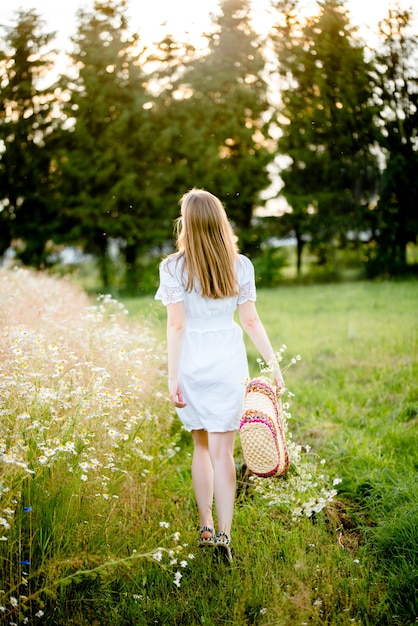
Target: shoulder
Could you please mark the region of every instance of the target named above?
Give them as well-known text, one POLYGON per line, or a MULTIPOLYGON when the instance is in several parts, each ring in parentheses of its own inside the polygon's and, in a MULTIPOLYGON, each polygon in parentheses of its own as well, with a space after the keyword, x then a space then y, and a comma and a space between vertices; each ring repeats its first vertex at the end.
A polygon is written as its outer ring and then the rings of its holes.
POLYGON ((240 265, 246 268, 253 267, 252 261, 246 256, 242 254, 238 254, 237 257, 239 266, 240 265))
POLYGON ((177 265, 181 258, 180 253, 176 252, 176 253, 171 254, 161 260, 160 267, 161 268, 167 269, 173 266, 177 265))
POLYGON ((237 275, 239 283, 246 282, 254 278, 254 267, 251 260, 247 257, 242 254, 239 254, 237 260, 237 275))
POLYGON ((160 266, 160 274, 168 274, 172 276, 176 276, 180 268, 181 271, 183 263, 182 258, 179 253, 175 253, 168 256, 161 261, 160 266))
POLYGON ((183 264, 182 259, 179 254, 173 254, 163 260, 160 264, 159 270, 160 276, 160 284, 155 297, 156 300, 161 300, 164 305, 172 304, 182 301, 184 298, 184 288, 181 279, 181 268, 183 264))
POLYGON ((256 297, 255 276, 254 267, 250 259, 240 254, 239 257, 237 273, 237 277, 240 289, 240 292, 237 303, 238 305, 243 304, 248 301, 256 301, 256 297))
POLYGON ((183 274, 184 262, 183 257, 178 253, 174 254, 170 255, 162 260, 159 267, 160 283, 163 284, 173 285, 177 284, 182 286, 184 281, 183 274))

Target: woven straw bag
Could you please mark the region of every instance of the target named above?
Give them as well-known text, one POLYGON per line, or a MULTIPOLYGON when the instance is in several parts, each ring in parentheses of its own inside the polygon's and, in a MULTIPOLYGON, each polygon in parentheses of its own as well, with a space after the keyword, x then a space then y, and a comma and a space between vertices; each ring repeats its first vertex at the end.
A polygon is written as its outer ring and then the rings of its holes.
POLYGON ((254 379, 247 383, 244 404, 244 410, 239 426, 242 449, 247 466, 250 471, 260 477, 283 476, 288 470, 290 462, 281 421, 281 414, 282 410, 281 401, 277 396, 275 388, 265 382, 258 379, 254 379))

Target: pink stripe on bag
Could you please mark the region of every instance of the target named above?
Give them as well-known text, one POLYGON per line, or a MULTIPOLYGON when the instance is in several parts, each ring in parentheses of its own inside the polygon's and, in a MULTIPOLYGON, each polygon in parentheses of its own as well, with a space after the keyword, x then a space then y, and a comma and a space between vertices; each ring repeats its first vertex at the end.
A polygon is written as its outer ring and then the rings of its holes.
POLYGON ((265 382, 258 379, 253 379, 247 384, 244 405, 244 411, 239 425, 241 443, 245 461, 249 470, 260 477, 283 476, 289 469, 290 461, 281 420, 281 400, 277 397, 275 389, 265 382))

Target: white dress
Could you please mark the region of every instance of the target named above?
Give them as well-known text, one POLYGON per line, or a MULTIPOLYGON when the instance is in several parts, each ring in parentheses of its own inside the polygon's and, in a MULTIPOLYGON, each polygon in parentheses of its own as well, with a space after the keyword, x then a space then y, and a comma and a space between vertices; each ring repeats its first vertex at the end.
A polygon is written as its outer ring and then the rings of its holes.
POLYGON ((209 432, 224 432, 238 429, 243 407, 245 387, 249 374, 242 329, 234 320, 234 313, 238 305, 250 300, 255 302, 256 294, 253 265, 249 259, 242 255, 238 256, 236 269, 240 292, 238 296, 219 299, 202 297, 197 290, 187 293, 183 285, 181 270, 181 262, 177 263, 176 254, 162 261, 160 268, 160 285, 154 299, 160 300, 166 305, 183 301, 185 309, 186 322, 179 368, 179 383, 187 406, 176 411, 187 431, 203 429, 209 432))

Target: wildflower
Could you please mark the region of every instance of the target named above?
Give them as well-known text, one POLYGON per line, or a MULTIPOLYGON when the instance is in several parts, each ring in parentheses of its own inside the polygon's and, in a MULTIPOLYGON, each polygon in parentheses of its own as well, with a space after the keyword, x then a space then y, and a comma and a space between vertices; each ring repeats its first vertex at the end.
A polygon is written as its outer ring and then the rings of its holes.
POLYGON ((23 511, 26 513, 32 512, 32 507, 30 506, 26 507, 23 507, 23 511))
POLYGON ((173 541, 178 542, 180 538, 180 534, 179 532, 175 532, 173 535, 173 541))
POLYGON ((40 610, 35 614, 36 615, 34 616, 39 618, 43 616, 44 615, 44 611, 40 610))
POLYGON ((333 481, 333 486, 335 486, 341 483, 342 481, 342 479, 340 478, 335 478, 333 481))
POLYGON ((180 583, 182 576, 182 575, 179 570, 175 574, 173 583, 178 587, 180 587, 180 583))
POLYGON ((161 549, 157 549, 152 556, 152 558, 158 562, 161 562, 163 554, 161 549))
POLYGON ((159 524, 159 526, 163 528, 167 528, 169 527, 169 523, 164 521, 160 521, 159 524))
POLYGON ((11 596, 10 599, 10 603, 13 607, 17 607, 18 605, 18 601, 15 597, 11 596))
POLYGON ((86 474, 82 474, 80 477, 82 481, 86 482, 88 480, 88 476, 86 474))
POLYGON ((181 560, 183 561, 180 561, 180 565, 182 568, 186 568, 188 564, 189 563, 185 560, 181 560))

